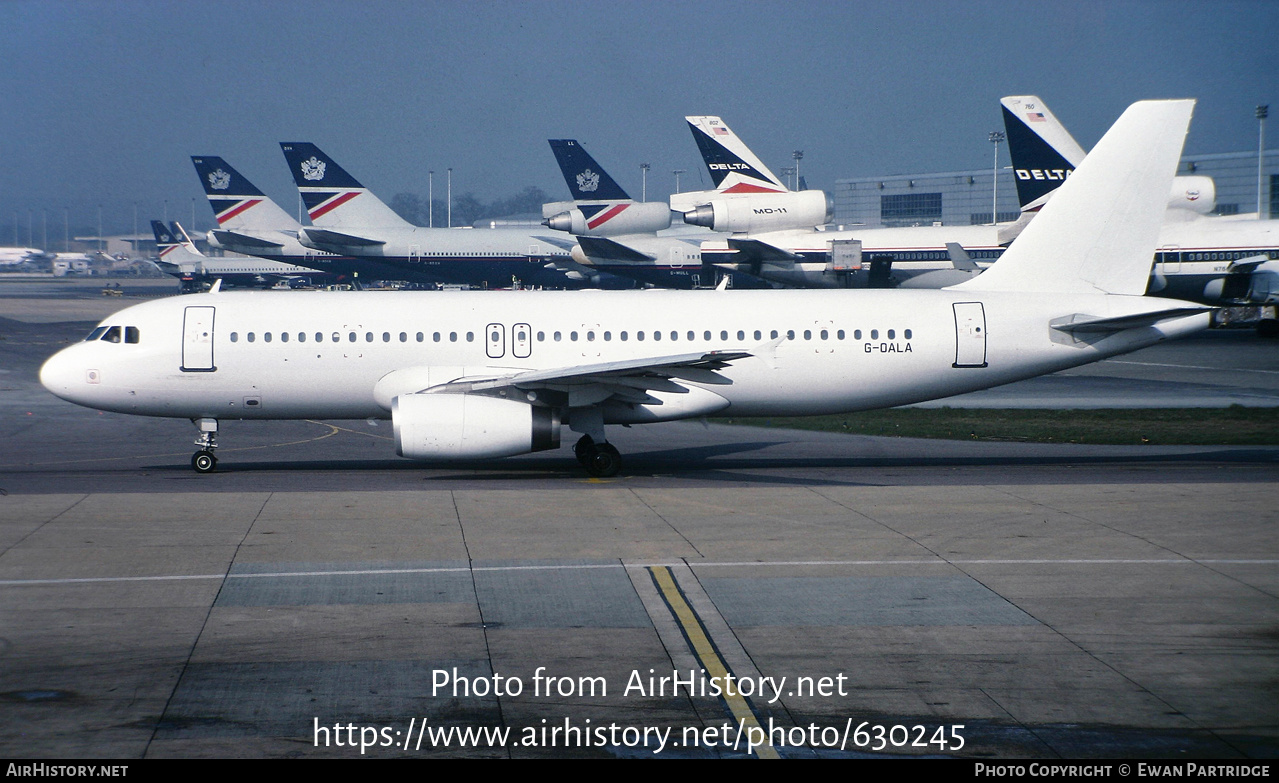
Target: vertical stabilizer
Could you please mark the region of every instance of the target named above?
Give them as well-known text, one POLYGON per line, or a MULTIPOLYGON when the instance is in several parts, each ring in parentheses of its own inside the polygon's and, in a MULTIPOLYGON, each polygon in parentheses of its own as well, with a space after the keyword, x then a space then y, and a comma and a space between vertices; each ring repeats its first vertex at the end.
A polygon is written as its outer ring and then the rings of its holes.
POLYGON ((606 201, 629 200, 630 197, 574 139, 548 140, 574 201, 606 201))
POLYGON ((166 226, 162 221, 152 220, 151 224, 157 245, 158 265, 165 273, 178 275, 191 272, 196 269, 198 264, 205 260, 205 256, 195 248, 186 234, 176 222, 166 226))
POLYGON ((731 130, 718 116, 686 116, 691 131, 717 190, 727 193, 775 193, 788 192, 787 188, 731 130))
POLYGON ((358 229, 366 227, 407 227, 412 225, 402 218, 313 144, 305 142, 284 142, 281 146, 312 223, 317 227, 358 229))
POLYGON ((299 225, 296 219, 278 205, 222 159, 216 156, 193 156, 192 160, 219 227, 228 230, 295 230, 299 225))
POLYGON ((1008 96, 1000 100, 1020 206, 1024 209, 1058 187, 1084 159, 1085 152, 1038 96, 1008 96))
POLYGON ((982 275, 956 288, 976 290, 1143 295, 1146 289, 1169 193, 1194 108, 1194 100, 1143 101, 1130 106, 1002 257, 982 275))

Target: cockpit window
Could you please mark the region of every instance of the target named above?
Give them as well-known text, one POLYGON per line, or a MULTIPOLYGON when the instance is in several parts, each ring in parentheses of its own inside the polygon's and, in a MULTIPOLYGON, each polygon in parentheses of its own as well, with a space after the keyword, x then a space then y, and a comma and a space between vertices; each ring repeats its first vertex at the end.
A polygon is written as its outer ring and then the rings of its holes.
POLYGON ((121 340, 121 327, 117 326, 110 326, 100 339, 103 340, 115 343, 119 343, 121 340))
POLYGON ((140 338, 140 332, 138 327, 128 326, 125 329, 125 342, 131 344, 135 344, 139 342, 140 338))
POLYGON ((85 341, 95 341, 101 338, 102 335, 107 331, 108 327, 104 326, 99 326, 92 331, 85 339, 85 341))

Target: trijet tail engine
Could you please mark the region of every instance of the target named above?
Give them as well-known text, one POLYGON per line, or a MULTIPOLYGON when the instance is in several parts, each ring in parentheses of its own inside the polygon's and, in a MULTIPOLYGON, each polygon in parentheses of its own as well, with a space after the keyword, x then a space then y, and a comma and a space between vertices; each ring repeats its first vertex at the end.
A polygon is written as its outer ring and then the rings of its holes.
POLYGON ((543 224, 554 230, 565 231, 578 236, 613 236, 627 234, 652 233, 668 228, 671 223, 671 210, 665 202, 647 202, 621 201, 595 204, 579 203, 560 203, 572 207, 545 218, 543 224))
POLYGON ((833 218, 834 205, 831 197, 819 189, 795 192, 765 193, 718 194, 708 202, 684 213, 684 222, 726 232, 756 232, 805 228, 829 223, 833 218))

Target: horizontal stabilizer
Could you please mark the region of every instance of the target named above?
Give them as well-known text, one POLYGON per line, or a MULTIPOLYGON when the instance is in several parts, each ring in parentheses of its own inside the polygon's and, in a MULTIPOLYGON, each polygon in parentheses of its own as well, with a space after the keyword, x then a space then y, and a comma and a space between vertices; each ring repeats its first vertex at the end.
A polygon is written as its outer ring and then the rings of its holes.
POLYGON ((952 242, 946 244, 950 259, 954 268, 958 270, 974 272, 979 270, 979 266, 975 263, 959 243, 952 242))
POLYGON ((644 263, 655 261, 657 257, 642 252, 616 241, 602 237, 578 236, 578 243, 582 250, 588 258, 593 259, 644 263))
POLYGON ((1192 307, 1174 308, 1147 313, 1109 318, 1097 318, 1081 315, 1071 316, 1072 321, 1052 324, 1052 328, 1062 332, 1075 333, 1104 333, 1151 326, 1165 320, 1203 313, 1213 308, 1205 307, 1192 307))
POLYGON ((261 248, 281 248, 284 244, 259 237, 246 235, 231 231, 216 229, 210 231, 219 244, 226 246, 237 246, 261 248))
POLYGON ((309 239, 316 244, 331 245, 349 247, 372 247, 386 245, 385 241, 372 239, 350 235, 330 230, 314 228, 304 228, 304 232, 309 239))
POLYGON ((799 256, 784 249, 760 240, 731 238, 727 240, 730 248, 742 254, 751 262, 764 263, 775 267, 792 268, 796 261, 801 260, 799 256))

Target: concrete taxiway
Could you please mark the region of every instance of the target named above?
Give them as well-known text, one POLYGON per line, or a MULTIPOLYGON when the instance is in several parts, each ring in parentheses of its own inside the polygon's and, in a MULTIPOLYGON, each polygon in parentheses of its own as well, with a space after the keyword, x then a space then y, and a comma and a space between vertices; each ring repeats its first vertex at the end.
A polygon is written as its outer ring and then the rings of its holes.
MULTIPOLYGON (((627 470, 615 480, 588 480, 565 451, 462 465, 421 465, 394 458, 386 422, 229 422, 223 427, 220 472, 202 477, 189 470, 191 424, 97 413, 63 403, 40 390, 33 373, 42 357, 86 331, 85 315, 130 303, 57 292, 44 309, 0 287, 0 292, 0 561, 0 752, 9 757, 390 756, 905 756, 1269 758, 1279 753, 1279 545, 1275 507, 1279 448, 1109 447, 903 440, 681 423, 618 431, 627 470)), ((1277 346, 1244 333, 1216 333, 1095 366, 1095 386, 1191 383, 1227 397, 1279 397, 1277 346)))

